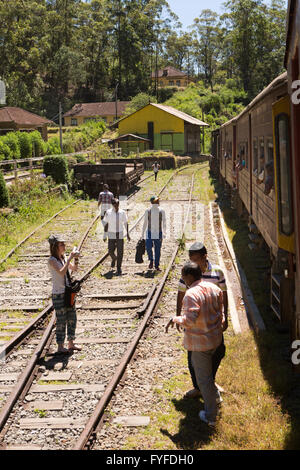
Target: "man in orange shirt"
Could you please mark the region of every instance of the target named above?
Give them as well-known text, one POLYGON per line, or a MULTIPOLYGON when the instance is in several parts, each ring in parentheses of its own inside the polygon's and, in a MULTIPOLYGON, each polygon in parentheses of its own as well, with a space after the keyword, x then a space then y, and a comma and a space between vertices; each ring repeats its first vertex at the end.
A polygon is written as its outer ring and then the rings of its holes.
POLYGON ((182 267, 182 278, 188 288, 183 300, 182 309, 182 314, 179 316, 174 316, 168 323, 166 327, 166 333, 169 327, 177 324, 184 327, 184 347, 191 352, 191 359, 200 391, 204 400, 204 410, 200 411, 199 416, 201 420, 211 426, 215 426, 217 414, 217 399, 219 395, 214 380, 212 362, 213 355, 222 341, 222 325, 225 320, 222 312, 223 302, 223 297, 222 290, 217 286, 211 283, 202 280, 202 273, 200 268, 196 263, 188 262, 182 267))

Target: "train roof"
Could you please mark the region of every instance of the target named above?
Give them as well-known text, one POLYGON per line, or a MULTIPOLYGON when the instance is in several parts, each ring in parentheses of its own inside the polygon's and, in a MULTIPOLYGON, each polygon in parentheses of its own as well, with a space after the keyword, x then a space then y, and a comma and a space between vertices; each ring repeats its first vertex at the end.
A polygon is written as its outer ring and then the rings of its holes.
POLYGON ((238 120, 240 118, 266 96, 280 86, 286 82, 287 84, 287 72, 283 72, 282 74, 277 77, 265 88, 247 105, 241 113, 230 120, 223 124, 220 128, 226 127, 226 126, 231 124, 238 120))

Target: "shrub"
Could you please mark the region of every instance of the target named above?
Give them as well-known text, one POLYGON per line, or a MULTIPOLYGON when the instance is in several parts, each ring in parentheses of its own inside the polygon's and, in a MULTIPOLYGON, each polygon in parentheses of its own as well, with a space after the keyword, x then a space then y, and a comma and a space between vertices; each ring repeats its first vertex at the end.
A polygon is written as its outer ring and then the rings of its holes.
POLYGON ((75 157, 78 164, 79 163, 86 161, 86 157, 84 155, 80 154, 76 155, 74 155, 74 159, 75 157))
POLYGON ((46 145, 47 145, 47 152, 46 150, 47 155, 58 155, 62 153, 61 151, 59 139, 58 137, 51 137, 48 141, 46 145))
POLYGON ((5 180, 3 175, 1 171, 0 173, 0 207, 7 207, 9 204, 9 196, 5 180))
POLYGON ((2 138, 4 143, 9 147, 11 151, 11 155, 13 159, 20 159, 20 150, 19 141, 16 133, 14 132, 9 132, 2 138))
POLYGON ((31 142, 32 142, 33 153, 35 157, 38 157, 42 155, 43 146, 44 142, 41 135, 39 131, 34 131, 30 133, 31 142))
POLYGON ((30 135, 26 132, 17 132, 17 135, 19 143, 20 151, 20 155, 22 159, 27 159, 31 157, 32 155, 32 139, 30 135))
POLYGON ((56 156, 45 156, 43 164, 43 171, 46 176, 51 176, 56 183, 59 184, 61 183, 64 184, 68 183, 69 176, 68 173, 68 166, 66 158, 63 156, 58 155, 56 156))
POLYGON ((3 160, 8 160, 12 159, 12 153, 10 147, 5 143, 4 142, 2 137, 0 140, 0 161, 3 160))

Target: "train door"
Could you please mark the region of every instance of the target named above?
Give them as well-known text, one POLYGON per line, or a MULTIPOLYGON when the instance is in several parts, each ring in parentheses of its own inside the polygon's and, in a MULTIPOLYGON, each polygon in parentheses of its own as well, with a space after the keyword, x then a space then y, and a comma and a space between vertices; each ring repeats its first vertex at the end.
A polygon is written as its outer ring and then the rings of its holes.
POLYGON ((294 231, 292 177, 291 135, 290 122, 290 103, 289 96, 285 96, 273 104, 272 112, 273 116, 274 165, 274 170, 276 202, 276 211, 278 250, 276 260, 272 268, 272 279, 273 283, 271 290, 273 296, 277 299, 278 305, 273 309, 282 322, 293 326, 294 304, 294 281, 293 258, 295 252, 294 243, 294 231))
MULTIPOLYGON (((300 96, 298 87, 296 99, 298 100, 294 100, 292 95, 292 121, 293 159, 293 174, 292 172, 294 187, 294 212, 295 234, 295 238, 297 242, 296 253, 296 282, 299 287, 300 274, 300 135, 299 131, 300 127, 300 102, 298 101, 300 96)), ((292 84, 300 79, 299 47, 297 47, 294 54, 291 65, 291 74, 292 84)), ((296 326, 295 337, 300 339, 300 314, 299 316, 300 308, 300 288, 296 289, 296 300, 298 324, 296 326)), ((291 92, 295 92, 293 88, 291 92)))

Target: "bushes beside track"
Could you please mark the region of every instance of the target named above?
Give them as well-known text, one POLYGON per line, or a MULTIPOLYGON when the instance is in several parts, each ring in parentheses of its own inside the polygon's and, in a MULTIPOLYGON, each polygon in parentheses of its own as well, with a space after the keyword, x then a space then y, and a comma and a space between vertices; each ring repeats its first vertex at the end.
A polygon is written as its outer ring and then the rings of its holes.
MULTIPOLYGON (((9 132, 5 135, 0 137, 0 161, 18 159, 25 159, 33 157, 37 157, 47 155, 58 155, 62 154, 60 146, 60 142, 57 136, 50 137, 47 143, 44 141, 39 131, 27 132, 19 132, 9 132)), ((102 120, 98 122, 90 121, 76 128, 68 128, 63 135, 63 153, 72 153, 83 150, 88 147, 102 136, 106 128, 105 124, 102 120)))

